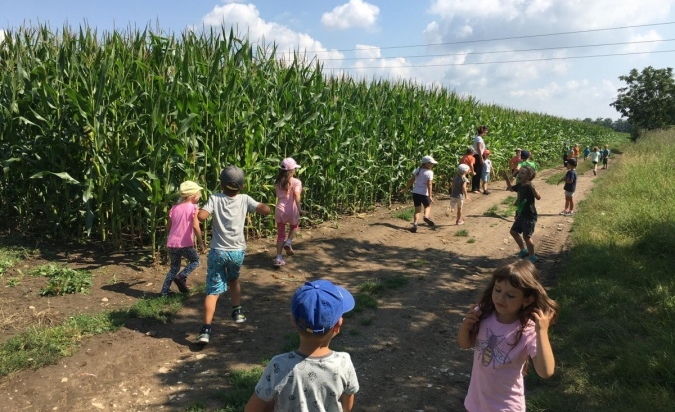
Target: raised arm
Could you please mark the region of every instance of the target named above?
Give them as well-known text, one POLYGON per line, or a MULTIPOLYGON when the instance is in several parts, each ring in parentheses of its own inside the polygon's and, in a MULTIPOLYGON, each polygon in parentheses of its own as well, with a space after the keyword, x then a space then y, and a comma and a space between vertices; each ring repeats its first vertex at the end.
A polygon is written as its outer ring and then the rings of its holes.
POLYGON ((549 378, 554 374, 555 366, 555 361, 548 334, 548 328, 554 312, 544 313, 540 308, 535 308, 532 313, 535 322, 535 326, 537 346, 537 354, 535 358, 533 358, 534 367, 538 375, 544 378, 549 378))

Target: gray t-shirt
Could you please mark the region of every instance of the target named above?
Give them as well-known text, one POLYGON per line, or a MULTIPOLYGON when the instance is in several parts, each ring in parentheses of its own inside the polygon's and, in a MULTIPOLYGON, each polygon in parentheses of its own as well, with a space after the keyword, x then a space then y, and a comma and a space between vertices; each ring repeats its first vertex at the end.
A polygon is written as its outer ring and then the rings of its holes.
POLYGON ((464 175, 456 174, 453 180, 452 185, 451 197, 453 198, 464 199, 463 183, 469 183, 469 181, 464 175))
POLYGON ((343 394, 351 395, 356 393, 359 389, 357 376, 349 354, 345 352, 333 352, 325 357, 306 357, 294 351, 274 356, 265 369, 255 389, 255 393, 263 401, 275 400, 275 406, 274 411, 321 412, 342 412, 340 399, 343 394))
POLYGON ((208 212, 212 218, 212 238, 210 244, 210 248, 228 251, 237 251, 246 249, 246 242, 244 232, 245 221, 247 213, 254 213, 259 203, 243 193, 232 197, 222 194, 212 194, 209 198, 206 204, 202 209, 208 212))

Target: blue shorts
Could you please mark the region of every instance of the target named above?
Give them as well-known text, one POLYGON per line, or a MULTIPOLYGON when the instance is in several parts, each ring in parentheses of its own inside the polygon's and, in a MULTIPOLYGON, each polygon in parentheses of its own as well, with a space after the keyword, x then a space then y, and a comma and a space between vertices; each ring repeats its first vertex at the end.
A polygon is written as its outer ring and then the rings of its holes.
POLYGON ((215 249, 211 249, 208 255, 207 260, 206 295, 218 295, 227 291, 227 282, 238 279, 240 275, 240 271, 245 255, 245 251, 226 251, 215 249))

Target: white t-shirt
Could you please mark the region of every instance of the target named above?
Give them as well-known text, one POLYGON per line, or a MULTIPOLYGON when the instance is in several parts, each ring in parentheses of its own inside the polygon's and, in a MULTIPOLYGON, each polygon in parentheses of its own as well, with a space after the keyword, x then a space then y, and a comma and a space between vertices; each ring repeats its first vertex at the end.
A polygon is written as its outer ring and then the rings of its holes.
POLYGON ((263 401, 275 400, 275 406, 274 411, 283 411, 312 412, 316 411, 335 412, 342 412, 342 407, 340 399, 343 394, 350 395, 355 394, 359 389, 359 385, 355 370, 349 354, 345 352, 334 352, 323 357, 306 357, 294 351, 278 355, 273 357, 266 367, 255 389, 256 395, 263 401))
POLYGON ((428 182, 433 180, 433 171, 429 169, 421 168, 417 168, 414 172, 415 179, 412 190, 412 193, 429 196, 428 187, 428 182))
POLYGON ((483 139, 480 135, 476 135, 474 139, 473 144, 474 151, 476 154, 480 154, 482 158, 483 151, 485 150, 485 144, 483 139), (479 148, 479 144, 481 144, 481 148, 479 148))

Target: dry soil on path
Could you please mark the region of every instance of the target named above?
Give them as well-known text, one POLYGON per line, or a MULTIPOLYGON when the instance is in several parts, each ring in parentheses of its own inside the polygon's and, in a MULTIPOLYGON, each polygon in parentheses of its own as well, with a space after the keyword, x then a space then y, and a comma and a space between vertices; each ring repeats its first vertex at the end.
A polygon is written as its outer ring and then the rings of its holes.
MULTIPOLYGON (((153 410, 182 411, 200 401, 211 411, 224 406, 217 394, 229 388, 227 378, 235 369, 250 369, 282 350, 294 332, 289 323, 289 304, 293 291, 306 280, 326 277, 356 293, 365 282, 405 276, 409 282, 403 287, 388 289, 377 295, 378 306, 347 317, 342 331, 331 346, 351 353, 361 385, 356 398, 356 411, 460 411, 468 385, 472 353, 458 349, 455 336, 465 310, 473 304, 494 268, 516 259, 517 246, 508 233, 513 219, 484 213, 496 207, 498 212, 507 208, 502 202, 514 193, 505 191, 504 182, 492 182, 491 195, 472 194, 465 206, 466 224, 458 227, 444 212, 449 204, 448 195, 438 194, 431 213, 437 227, 420 226, 416 234, 409 232, 410 223, 395 217, 403 209, 412 208, 410 203, 400 204, 302 230, 295 244, 296 253, 281 270, 271 267, 275 238, 251 241, 242 273, 242 301, 248 322, 235 325, 229 318, 229 299, 222 295, 216 315, 212 342, 204 348, 193 343, 201 325, 203 295, 194 295, 184 302, 184 308, 167 324, 154 324, 136 320, 115 332, 82 339, 80 350, 50 366, 15 373, 0 380, 1 411, 138 411, 153 410)), ((49 298, 38 296, 45 279, 24 277, 18 286, 0 288, 0 325, 3 341, 33 324, 50 325, 75 314, 127 307, 142 296, 157 294, 168 267, 147 265, 134 253, 103 255, 82 251, 51 256, 77 268, 87 268, 95 274, 93 293, 49 298)), ((541 172, 533 182, 543 198, 537 202, 539 217, 534 239, 540 259, 537 263, 547 286, 554 287, 567 246, 573 218, 558 215, 564 204, 563 187, 544 183, 548 176, 565 170, 561 167, 541 172)), ((593 187, 594 176, 589 172, 579 176, 575 200, 582 200, 593 187)), ((190 285, 205 282, 205 257, 189 280, 190 285)), ((9 271, 24 270, 45 262, 27 261, 9 271)))

